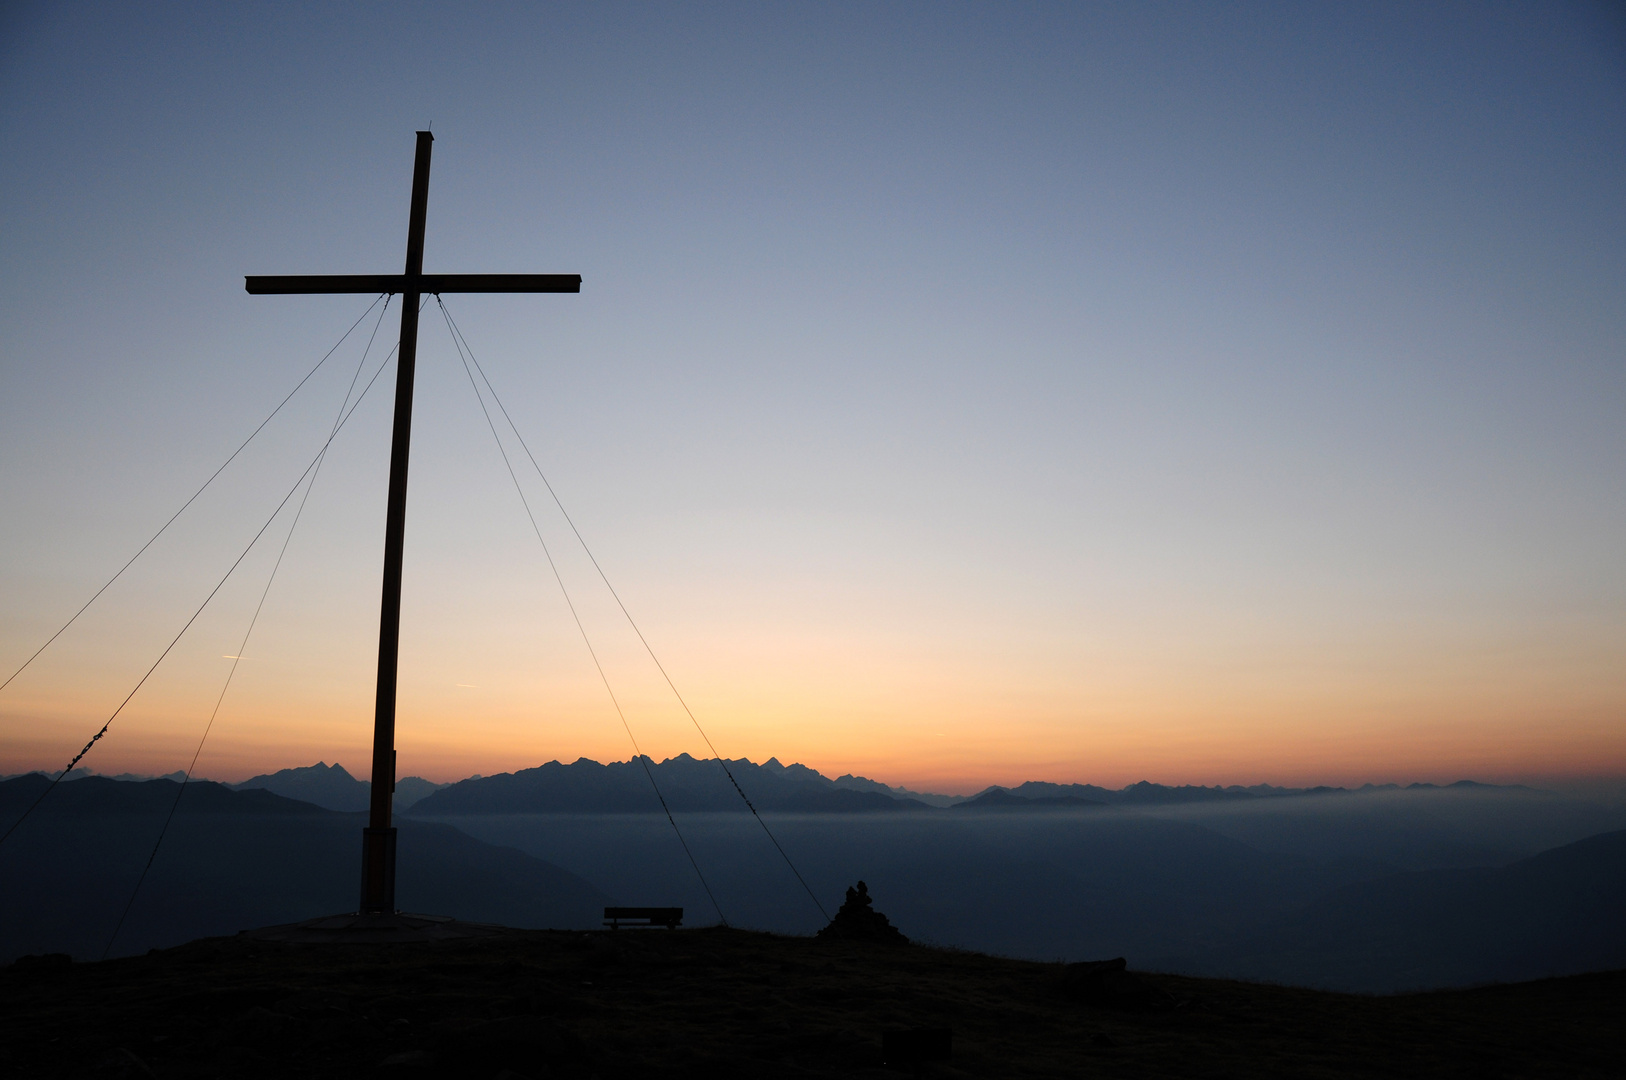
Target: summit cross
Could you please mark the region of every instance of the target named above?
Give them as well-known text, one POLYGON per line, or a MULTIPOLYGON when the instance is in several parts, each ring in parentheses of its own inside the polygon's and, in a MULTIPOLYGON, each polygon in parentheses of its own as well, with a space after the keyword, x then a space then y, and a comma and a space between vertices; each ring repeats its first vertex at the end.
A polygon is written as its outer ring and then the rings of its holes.
POLYGON ((580 293, 581 276, 558 274, 491 274, 425 275, 422 270, 432 133, 420 130, 417 134, 405 271, 391 275, 247 276, 244 285, 249 294, 397 293, 402 297, 401 321, 386 525, 369 823, 364 830, 360 911, 364 915, 392 914, 395 909, 395 867, 396 831, 392 823, 392 797, 396 777, 394 741, 403 546, 415 367, 420 298, 427 293, 580 293))

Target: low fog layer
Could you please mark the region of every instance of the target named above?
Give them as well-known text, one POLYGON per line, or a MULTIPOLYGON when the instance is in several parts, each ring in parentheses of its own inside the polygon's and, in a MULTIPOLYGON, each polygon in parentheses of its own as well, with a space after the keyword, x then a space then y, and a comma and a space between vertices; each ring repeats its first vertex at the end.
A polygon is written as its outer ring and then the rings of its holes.
POLYGON ((1299 855, 1319 860, 1366 860, 1396 869, 1417 870, 1498 865, 1601 832, 1626 827, 1626 807, 1601 806, 1550 792, 1517 787, 1457 786, 1446 788, 1383 789, 1263 800, 1137 807, 1139 813, 1165 820, 1195 823, 1268 852, 1299 855))
MULTIPOLYGON (((1514 789, 1461 788, 1385 791, 1141 809, 1114 807, 1043 812, 943 810, 861 815, 766 815, 774 832, 828 911, 846 886, 862 877, 893 922, 916 939, 1036 959, 1084 959, 1124 954, 1141 966, 1272 979, 1345 989, 1386 990, 1519 978, 1626 964, 1626 945, 1607 904, 1626 905, 1626 834, 1569 856, 1561 868, 1520 869, 1520 859, 1626 826, 1626 814, 1543 793, 1514 789), (1349 943, 1353 920, 1369 953, 1357 967, 1338 951, 1349 943), (1479 939, 1443 941, 1435 923, 1473 925, 1479 939), (1579 894, 1610 899, 1596 911, 1572 903, 1579 894), (1334 909, 1344 914, 1323 928, 1313 916, 1334 909), (1290 958, 1281 945, 1291 927, 1295 944, 1290 958)), ((494 844, 511 845, 581 876, 627 904, 683 904, 691 922, 715 921, 718 916, 664 817, 653 815, 486 814, 437 818, 494 844)), ((817 930, 823 917, 757 823, 746 813, 681 814, 678 821, 726 918, 736 924, 798 934, 817 930)))
MULTIPOLYGON (((723 914, 734 925, 807 935, 819 929, 848 886, 861 879, 892 922, 915 940, 1043 960, 1126 956, 1138 967, 1378 992, 1626 967, 1626 812, 1530 790, 1457 787, 1136 805, 1023 804, 1003 798, 946 808, 899 804, 878 813, 846 809, 762 815, 812 890, 809 896, 754 817, 742 809, 677 812, 677 820, 723 914)), ((520 926, 593 927, 603 904, 683 906, 688 926, 717 922, 718 914, 663 814, 625 812, 406 814, 401 820, 399 902, 402 908, 520 926)), ((271 792, 202 783, 189 790, 112 955, 354 908, 361 814, 332 811, 271 792)), ((0 852, 0 961, 24 952, 67 951, 86 959, 101 955, 179 788, 168 779, 134 783, 95 778, 59 786, 0 852)), ((37 775, 0 783, 0 816, 8 825, 48 781, 37 775)))

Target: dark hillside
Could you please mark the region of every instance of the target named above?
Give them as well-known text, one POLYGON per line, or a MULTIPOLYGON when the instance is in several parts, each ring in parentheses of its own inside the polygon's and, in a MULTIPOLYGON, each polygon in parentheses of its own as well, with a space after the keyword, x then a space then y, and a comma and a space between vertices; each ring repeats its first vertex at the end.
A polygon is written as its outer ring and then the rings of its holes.
POLYGON ((912 946, 879 946, 721 930, 584 933, 514 932, 494 938, 401 946, 292 946, 228 937, 105 964, 0 968, 0 1072, 27 1077, 407 1077, 644 1080, 648 1078, 875 1077, 909 1075, 882 1065, 883 1032, 927 1028, 952 1029, 952 1057, 922 1069, 927 1077, 1069 1078, 1334 1077, 1615 1077, 1626 1071, 1618 1020, 1626 1011, 1626 972, 1473 990, 1375 999, 1244 983, 1129 974, 1115 996, 1079 998, 1062 966, 912 946))
MULTIPOLYGON (((357 900, 361 815, 335 813, 260 790, 235 791, 215 783, 190 786, 113 952, 119 955, 256 926, 354 909, 357 900)), ((67 952, 82 958, 100 957, 152 849, 178 787, 167 779, 136 784, 92 778, 60 784, 0 849, 0 963, 27 952, 67 952)), ((399 901, 405 908, 453 914, 468 920, 535 926, 594 926, 607 896, 576 876, 521 852, 480 842, 445 825, 404 821, 400 827, 399 901)), ((43 777, 23 777, 0 783, 0 817, 8 826, 46 784, 43 777)))
POLYGON ((1404 873, 1346 885, 1235 945, 1197 960, 1172 963, 1182 970, 1219 971, 1251 977, 1349 989, 1409 989, 1535 978, 1551 974, 1626 967, 1626 830, 1595 836, 1501 867, 1404 873))

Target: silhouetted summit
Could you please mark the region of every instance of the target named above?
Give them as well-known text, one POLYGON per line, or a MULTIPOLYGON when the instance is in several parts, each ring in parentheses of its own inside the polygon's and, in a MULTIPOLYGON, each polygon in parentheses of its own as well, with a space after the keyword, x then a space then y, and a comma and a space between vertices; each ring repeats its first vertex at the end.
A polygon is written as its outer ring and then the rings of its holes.
MULTIPOLYGON (((302 800, 332 810, 351 812, 368 810, 371 783, 354 778, 341 764, 328 765, 319 762, 312 766, 284 769, 274 773, 259 775, 230 786, 237 790, 264 789, 289 798, 302 800)), ((435 783, 419 777, 405 777, 396 781, 394 803, 397 810, 404 810, 435 791, 448 785, 435 783)))
POLYGON ((829 924, 819 932, 818 937, 842 940, 867 941, 895 944, 908 944, 908 938, 892 925, 884 914, 874 910, 865 881, 859 881, 856 886, 847 888, 845 901, 829 924))

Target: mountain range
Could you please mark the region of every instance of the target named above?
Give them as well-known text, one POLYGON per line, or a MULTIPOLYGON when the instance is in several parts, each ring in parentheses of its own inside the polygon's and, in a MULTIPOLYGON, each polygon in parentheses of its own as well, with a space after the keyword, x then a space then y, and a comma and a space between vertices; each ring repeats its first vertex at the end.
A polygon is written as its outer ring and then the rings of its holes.
MULTIPOLYGON (((342 811, 363 811, 369 808, 371 782, 356 780, 342 765, 319 762, 310 766, 283 769, 273 773, 258 775, 238 783, 227 783, 220 785, 237 790, 262 789, 328 809, 342 811)), ((79 766, 60 778, 64 783, 96 778, 127 782, 162 780, 191 784, 218 783, 199 777, 188 778, 183 770, 157 776, 127 773, 105 776, 79 766)), ((432 792, 448 785, 413 776, 397 780, 394 793, 394 808, 399 811, 408 807, 432 792)), ((27 776, 51 777, 42 770, 31 773, 0 775, 0 782, 27 776)))
POLYGON ((656 763, 648 758, 605 764, 583 758, 567 765, 557 761, 517 772, 465 780, 436 791, 412 807, 415 815, 438 815, 571 812, 660 813, 662 800, 674 812, 743 810, 742 794, 759 810, 811 813, 889 812, 930 809, 926 804, 894 795, 839 785, 802 764, 784 765, 772 758, 759 766, 745 759, 722 763, 715 759, 699 760, 685 754, 656 763))
MULTIPOLYGON (((833 780, 802 764, 783 765, 774 757, 758 765, 745 758, 723 762, 682 754, 657 763, 649 758, 603 764, 583 757, 567 765, 557 761, 512 773, 472 778, 440 787, 403 806, 422 816, 517 813, 597 812, 658 813, 661 797, 672 811, 741 810, 742 794, 759 810, 805 813, 890 812, 954 807, 985 810, 1086 808, 1092 806, 1175 806, 1204 803, 1243 803, 1261 800, 1352 793, 1341 787, 1287 788, 1270 786, 1168 786, 1144 781, 1114 790, 1087 784, 1060 784, 1030 781, 1011 788, 992 786, 970 797, 917 792, 849 774, 833 780)), ((1397 785, 1365 785, 1354 794, 1400 790, 1397 785)), ((1493 788, 1463 780, 1452 787, 1493 788)), ((1434 785, 1414 784, 1405 790, 1434 789, 1434 785)), ((319 800, 281 787, 283 794, 319 800)))
MULTIPOLYGON (((774 757, 758 765, 744 758, 722 762, 682 755, 659 762, 646 758, 605 764, 583 757, 567 765, 557 761, 514 772, 441 783, 414 776, 396 781, 393 806, 398 813, 415 808, 427 815, 575 812, 659 812, 656 784, 670 809, 688 811, 740 809, 742 792, 757 809, 801 813, 847 813, 957 807, 984 810, 1085 808, 1091 806, 1172 806, 1237 803, 1304 796, 1439 789, 1431 784, 1290 788, 1270 785, 1172 786, 1143 781, 1114 790, 1093 785, 1028 781, 1012 787, 993 785, 972 795, 948 795, 916 791, 851 774, 832 779, 802 764, 783 765, 774 757)), ((288 768, 225 785, 238 790, 261 789, 337 811, 365 811, 369 806, 370 782, 353 777, 341 764, 288 768)), ((123 781, 184 780, 184 772, 158 777, 122 774, 108 778, 123 781)), ((1448 788, 1510 789, 1463 779, 1448 788)), ((63 778, 75 781, 97 775, 77 768, 63 778)))

